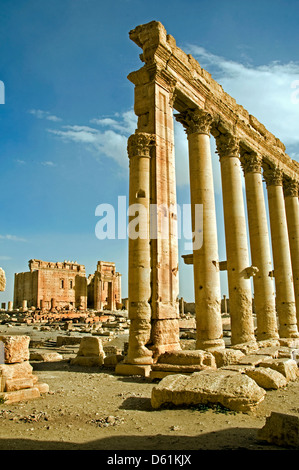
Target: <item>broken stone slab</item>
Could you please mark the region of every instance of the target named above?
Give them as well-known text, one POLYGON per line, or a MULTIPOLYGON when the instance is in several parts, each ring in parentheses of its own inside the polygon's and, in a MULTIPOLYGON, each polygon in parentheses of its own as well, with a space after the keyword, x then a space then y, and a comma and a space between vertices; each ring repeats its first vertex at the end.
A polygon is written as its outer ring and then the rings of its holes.
POLYGON ((254 380, 255 380, 258 385, 262 388, 266 390, 277 389, 286 386, 288 382, 286 379, 286 377, 276 370, 270 368, 264 367, 258 367, 253 370, 246 371, 246 374, 254 380))
POLYGON ((263 428, 260 429, 257 434, 258 440, 263 441, 280 446, 287 447, 299 448, 299 420, 298 416, 290 415, 276 412, 272 412, 270 416, 266 418, 266 422, 263 428))
POLYGON ((34 361, 53 362, 59 361, 63 360, 63 356, 60 354, 56 352, 36 352, 32 351, 30 354, 30 360, 34 361))
POLYGON ((17 336, 17 335, 11 336, 13 335, 4 335, 0 336, 0 340, 3 344, 4 352, 4 363, 8 364, 18 363, 29 360, 29 348, 30 338, 29 336, 21 335, 17 336))
POLYGON ((59 347, 65 345, 76 345, 81 343, 82 337, 80 336, 57 336, 56 341, 56 346, 59 347))
POLYGON ((177 373, 191 373, 198 372, 202 370, 211 369, 215 370, 215 367, 208 366, 204 365, 194 364, 187 365, 169 364, 164 363, 164 364, 157 363, 152 365, 152 370, 155 371, 163 371, 177 373))
POLYGON ((178 351, 166 352, 160 355, 157 362, 159 364, 185 365, 193 365, 206 366, 216 368, 216 364, 214 356, 209 352, 202 350, 180 350, 178 351))
POLYGON ((270 359, 262 361, 259 365, 261 367, 268 367, 273 369, 279 372, 286 377, 287 381, 295 381, 298 376, 298 367, 296 361, 286 358, 279 358, 277 359, 270 359))
POLYGON ((165 404, 172 404, 177 406, 206 404, 219 404, 231 410, 243 412, 247 412, 254 411, 259 404, 263 401, 266 393, 255 381, 246 375, 236 372, 217 369, 219 370, 207 370, 194 373, 190 376, 184 375, 170 375, 161 380, 160 384, 152 389, 151 401, 152 407, 156 409, 165 404))
POLYGON ((266 360, 270 360, 274 359, 270 356, 262 355, 255 354, 257 355, 246 355, 240 358, 238 362, 238 364, 243 365, 252 365, 256 366, 263 362, 268 361, 266 360))
POLYGON ((221 370, 227 370, 241 373, 243 374, 247 372, 247 371, 254 370, 255 368, 255 366, 250 364, 245 365, 237 364, 229 364, 231 365, 221 367, 221 370))
POLYGON ((232 364, 237 363, 239 359, 243 357, 244 353, 241 351, 236 349, 224 348, 220 348, 212 351, 211 352, 214 356, 215 357, 216 365, 218 368, 232 364))

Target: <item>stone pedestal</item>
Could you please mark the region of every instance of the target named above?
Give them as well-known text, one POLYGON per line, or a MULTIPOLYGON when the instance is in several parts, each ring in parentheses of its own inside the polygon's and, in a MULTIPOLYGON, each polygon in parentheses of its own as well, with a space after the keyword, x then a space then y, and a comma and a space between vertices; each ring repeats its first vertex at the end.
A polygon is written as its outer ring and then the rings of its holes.
POLYGON ((273 278, 269 275, 272 270, 271 254, 266 211, 261 171, 262 167, 262 159, 256 154, 243 152, 241 158, 245 179, 246 194, 248 218, 251 252, 252 263, 258 270, 253 277, 255 310, 257 322, 257 340, 260 341, 268 339, 277 339, 278 335, 275 304, 275 287, 273 278))
POLYGON ((239 145, 237 140, 231 135, 227 133, 216 137, 217 150, 220 157, 225 231, 227 259, 227 267, 231 322, 231 344, 237 344, 255 341, 253 320, 252 313, 252 297, 250 280, 246 271, 249 266, 249 261, 245 215, 243 197, 240 165, 239 156, 239 145))
POLYGON ((278 167, 272 168, 264 168, 264 177, 267 187, 269 210, 273 255, 275 284, 276 286, 276 307, 279 320, 279 334, 281 338, 298 337, 295 301, 292 269, 289 240, 283 191, 283 173, 278 167))
POLYGON ((0 398, 7 404, 23 401, 40 397, 42 393, 46 393, 50 390, 47 384, 38 382, 38 378, 32 373, 32 367, 29 362, 29 347, 30 337, 22 335, 18 336, 5 335, 0 337, 0 359, 2 357, 4 363, 0 363, 0 398))
POLYGON ((210 127, 213 119, 208 113, 198 110, 185 112, 177 115, 176 119, 184 125, 188 136, 191 203, 193 242, 193 254, 194 286, 197 332, 197 340, 196 345, 197 349, 210 349, 216 347, 225 346, 222 338, 221 299, 217 233, 212 164, 210 146, 210 127))

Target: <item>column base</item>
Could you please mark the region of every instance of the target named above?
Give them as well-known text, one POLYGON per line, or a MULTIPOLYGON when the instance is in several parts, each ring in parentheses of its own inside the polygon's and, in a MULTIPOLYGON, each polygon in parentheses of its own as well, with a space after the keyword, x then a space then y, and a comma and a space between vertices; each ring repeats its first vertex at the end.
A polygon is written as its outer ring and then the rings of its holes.
POLYGON ((279 342, 281 346, 286 346, 291 348, 295 348, 295 349, 299 348, 299 338, 289 337, 291 338, 279 338, 279 342))
POLYGON ((208 340, 197 340, 196 343, 196 349, 210 351, 215 349, 224 348, 225 348, 225 343, 223 339, 221 337, 220 339, 208 340))
POLYGON ((133 364, 125 363, 121 362, 116 365, 115 369, 115 373, 118 375, 132 376, 137 375, 145 377, 149 377, 150 375, 151 369, 151 365, 133 364))

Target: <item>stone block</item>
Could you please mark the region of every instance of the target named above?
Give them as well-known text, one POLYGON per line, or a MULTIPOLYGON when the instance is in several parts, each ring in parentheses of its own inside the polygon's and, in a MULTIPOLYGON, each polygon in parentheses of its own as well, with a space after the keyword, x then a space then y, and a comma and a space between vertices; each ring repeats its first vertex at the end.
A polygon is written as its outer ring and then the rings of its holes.
POLYGON ((262 367, 258 367, 253 370, 247 371, 246 370, 246 374, 254 380, 255 380, 258 385, 263 388, 267 390, 276 389, 286 386, 288 382, 287 383, 286 377, 276 370, 270 368, 262 367))
POLYGON ((38 383, 34 386, 37 388, 38 388, 39 392, 42 393, 48 393, 49 391, 49 385, 45 383, 38 383))
POLYGON ((10 404, 22 401, 26 401, 32 399, 34 399, 40 397, 40 393, 38 388, 36 387, 32 387, 34 388, 30 388, 16 391, 0 393, 0 398, 2 398, 3 399, 5 404, 10 404))
POLYGON ((115 372, 117 375, 132 376, 136 375, 139 376, 149 377, 151 369, 151 365, 145 365, 129 364, 121 362, 116 365, 115 372))
POLYGON ((76 365, 88 367, 101 366, 103 365, 104 359, 102 356, 76 356, 75 358, 71 359, 70 365, 76 365))
POLYGON ((7 364, 18 363, 29 360, 29 349, 30 337, 23 335, 17 336, 5 335, 0 337, 0 342, 1 340, 4 346, 4 362, 7 364))
POLYGON ((298 375, 298 367, 296 361, 286 358, 280 358, 278 359, 271 359, 263 361, 259 364, 262 367, 268 367, 273 369, 279 372, 286 377, 287 381, 295 381, 298 375))
POLYGON ((245 355, 242 351, 235 349, 224 348, 220 348, 212 351, 211 352, 215 358, 217 368, 221 367, 236 363, 245 355))
POLYGON ((88 336, 90 337, 83 337, 81 340, 80 345, 77 356, 82 356, 89 357, 93 356, 98 357, 102 357, 103 360, 105 355, 103 348, 101 339, 97 337, 93 336, 88 336))
POLYGON ((116 365, 120 362, 124 360, 124 356, 121 354, 111 354, 113 355, 106 356, 104 359, 104 366, 107 367, 111 367, 115 368, 116 365))
POLYGON ((206 370, 201 372, 197 372, 189 376, 185 375, 170 375, 161 380, 159 385, 152 389, 151 403, 153 408, 158 408, 165 404, 173 404, 177 406, 208 404, 219 404, 231 410, 245 412, 253 411, 264 399, 266 392, 256 384, 256 382, 246 375, 231 371, 217 370, 206 370))
POLYGON ((56 339, 56 346, 59 347, 65 345, 73 345, 80 344, 82 337, 80 336, 58 336, 56 339))
POLYGON ((34 384, 32 378, 19 378, 17 379, 7 379, 5 382, 5 387, 4 391, 8 392, 20 390, 30 388, 32 388, 34 384))
POLYGON ((25 361, 21 363, 7 364, 0 364, 0 376, 4 377, 6 379, 30 378, 32 377, 32 372, 33 368, 32 367, 28 361, 25 361))
POLYGON ((280 446, 286 447, 299 448, 299 420, 298 416, 291 415, 274 412, 272 412, 270 416, 266 418, 266 422, 263 428, 260 429, 257 436, 259 440, 263 441, 280 446))
POLYGON ((268 360, 272 360, 272 358, 271 356, 261 355, 245 355, 238 360, 238 364, 245 365, 252 365, 256 366, 262 362, 264 362, 268 360))
POLYGON ((216 369, 216 364, 214 356, 209 352, 201 350, 180 350, 176 351, 166 352, 160 355, 157 362, 159 364, 185 365, 191 365, 208 366, 216 369))

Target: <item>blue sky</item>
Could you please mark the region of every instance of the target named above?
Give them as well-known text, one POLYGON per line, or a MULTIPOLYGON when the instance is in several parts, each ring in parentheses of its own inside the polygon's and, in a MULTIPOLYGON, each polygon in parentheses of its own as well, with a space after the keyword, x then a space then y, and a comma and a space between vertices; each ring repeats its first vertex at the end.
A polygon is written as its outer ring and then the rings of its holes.
MULTIPOLYGON (((128 161, 126 153, 126 138, 136 129, 133 110, 133 86, 126 78, 130 72, 143 66, 139 59, 140 49, 129 39, 128 32, 138 25, 154 20, 161 21, 168 33, 174 36, 178 46, 195 57, 230 94, 284 143, 290 156, 299 161, 299 92, 298 46, 299 42, 299 1, 260 0, 244 1, 158 0, 118 0, 109 2, 100 0, 0 0, 0 80, 5 84, 5 104, 0 104, 0 172, 1 190, 0 245, 0 265, 7 274, 7 289, 0 296, 2 303, 13 298, 13 273, 27 271, 30 258, 56 261, 73 260, 85 265, 87 274, 94 273, 98 259, 114 261, 123 278, 123 296, 127 296, 127 240, 98 240, 95 234, 96 223, 95 208, 102 203, 117 205, 118 196, 128 196, 128 161)), ((183 129, 175 124, 178 204, 189 203, 187 144, 183 129)), ((225 260, 225 252, 219 164, 212 141, 220 259, 225 260)), ((180 295, 189 300, 193 299, 192 268, 180 263, 180 295)), ((226 278, 222 275, 222 292, 227 293, 226 278)), ((180 255, 185 253, 180 242, 180 255)))

